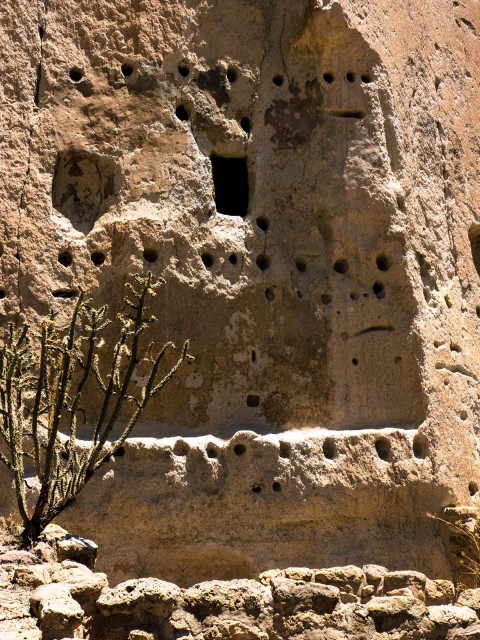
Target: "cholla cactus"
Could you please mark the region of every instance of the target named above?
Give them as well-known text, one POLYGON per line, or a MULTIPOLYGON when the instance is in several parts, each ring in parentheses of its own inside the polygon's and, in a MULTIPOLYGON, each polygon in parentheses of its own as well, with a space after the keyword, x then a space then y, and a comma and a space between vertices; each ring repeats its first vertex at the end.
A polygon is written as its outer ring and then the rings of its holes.
POLYGON ((26 324, 20 330, 9 324, 0 342, 0 460, 13 474, 19 514, 23 523, 23 541, 28 543, 37 538, 46 526, 73 501, 101 464, 118 450, 134 428, 150 400, 164 388, 188 357, 188 340, 183 344, 176 363, 162 374, 162 362, 167 350, 175 347, 170 341, 154 356, 154 344, 144 345, 141 337, 157 319, 148 313, 147 301, 165 281, 149 275, 133 275, 134 284, 127 283, 123 309, 118 315, 121 325, 120 336, 113 349, 108 372, 102 372, 98 352, 103 332, 109 324, 106 306, 94 310, 81 293, 67 328, 58 328, 53 314, 43 323, 39 334, 33 333, 26 324), (97 385, 102 398, 97 417, 92 426, 91 439, 86 447, 77 447, 77 419, 83 411, 82 402, 87 385, 97 385), (29 513, 25 492, 25 458, 32 460, 40 487, 34 510, 29 513), (140 392, 133 393, 133 380, 140 364, 148 369, 146 381, 140 392), (120 435, 111 439, 118 426, 120 415, 123 419, 120 435))

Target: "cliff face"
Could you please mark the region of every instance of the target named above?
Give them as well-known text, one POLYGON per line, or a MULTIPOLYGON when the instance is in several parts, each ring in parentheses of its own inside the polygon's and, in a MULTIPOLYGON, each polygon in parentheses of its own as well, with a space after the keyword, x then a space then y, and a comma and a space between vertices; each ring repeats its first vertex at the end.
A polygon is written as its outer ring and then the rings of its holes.
MULTIPOLYGON (((186 366, 136 431, 139 438, 91 485, 64 518, 70 529, 97 538, 114 581, 136 573, 157 575, 184 585, 202 579, 251 577, 273 567, 379 562, 393 568, 416 568, 438 578, 450 575, 442 543, 426 513, 451 503, 475 501, 478 489, 478 341, 480 249, 479 186, 477 177, 480 13, 476 3, 439 0, 393 4, 384 0, 314 1, 224 0, 217 2, 47 0, 37 5, 21 1, 3 5, 1 23, 2 178, 0 182, 1 252, 0 304, 5 318, 37 322, 52 307, 65 320, 81 287, 98 303, 118 306, 128 273, 151 271, 167 280, 153 310, 160 319, 157 340, 190 338, 195 362, 186 366)), ((98 400, 92 390, 83 437, 98 400)), ((0 498, 5 512, 11 498, 4 492, 0 498)))

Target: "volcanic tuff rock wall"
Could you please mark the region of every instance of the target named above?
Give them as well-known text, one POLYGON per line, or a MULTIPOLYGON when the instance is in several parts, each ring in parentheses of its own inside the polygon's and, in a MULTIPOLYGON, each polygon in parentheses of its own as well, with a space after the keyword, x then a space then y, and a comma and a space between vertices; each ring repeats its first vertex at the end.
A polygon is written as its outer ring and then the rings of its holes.
POLYGON ((4 2, 0 17, 1 38, 2 170, 0 212, 2 224, 0 303, 4 317, 38 320, 51 308, 66 318, 81 287, 99 303, 119 304, 128 273, 152 271, 167 280, 154 308, 160 319, 157 340, 190 338, 194 357, 144 419, 134 440, 65 518, 68 527, 98 540, 112 580, 131 575, 131 568, 185 584, 201 579, 251 576, 274 566, 380 562, 392 568, 416 568, 438 578, 450 575, 445 553, 435 527, 424 514, 447 504, 476 500, 478 476, 478 398, 480 247, 479 184, 477 180, 480 10, 474 0, 391 3, 384 0, 254 0, 184 1, 132 0, 4 2))

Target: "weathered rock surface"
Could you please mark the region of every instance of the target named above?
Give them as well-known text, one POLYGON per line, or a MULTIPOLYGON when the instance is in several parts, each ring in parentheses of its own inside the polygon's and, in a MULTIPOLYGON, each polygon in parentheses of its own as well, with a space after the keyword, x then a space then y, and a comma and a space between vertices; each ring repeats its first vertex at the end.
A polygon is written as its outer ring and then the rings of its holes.
MULTIPOLYGON (((151 309, 160 319, 155 340, 190 338, 194 357, 139 423, 136 439, 93 480, 62 522, 83 536, 93 535, 103 551, 98 566, 116 583, 135 575, 150 575, 185 586, 204 580, 253 577, 273 567, 381 564, 397 570, 412 569, 439 580, 452 578, 437 524, 425 516, 448 504, 477 504, 480 472, 479 438, 480 184, 478 180, 480 11, 476 0, 414 0, 397 4, 386 0, 219 0, 211 3, 186 0, 53 0, 38 2, 5 0, 0 21, 1 132, 0 141, 0 316, 37 324, 52 307, 63 323, 82 288, 95 304, 118 306, 128 273, 151 271, 167 281, 151 309)), ((78 427, 85 438, 99 402, 91 388, 78 427)), ((11 512, 12 492, 1 490, 0 512, 11 512)), ((357 583, 344 584, 342 600, 357 596, 357 583)), ((360 597, 370 597, 379 582, 366 585, 360 597)), ((105 354, 111 345, 114 326, 105 336, 105 354)), ((0 487, 11 486, 2 467, 0 487)))

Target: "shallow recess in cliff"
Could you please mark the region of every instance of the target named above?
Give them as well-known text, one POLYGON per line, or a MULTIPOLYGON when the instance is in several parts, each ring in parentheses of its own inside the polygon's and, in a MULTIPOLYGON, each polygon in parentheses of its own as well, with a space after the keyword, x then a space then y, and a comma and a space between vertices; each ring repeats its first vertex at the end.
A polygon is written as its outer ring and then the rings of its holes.
POLYGON ((119 177, 116 165, 113 159, 79 150, 68 150, 58 154, 57 165, 53 179, 52 192, 52 203, 56 210, 68 218, 75 229, 85 234, 91 231, 97 218, 112 204, 119 185, 119 177))
POLYGON ((249 199, 249 190, 248 171, 246 158, 229 158, 214 156, 211 159, 213 180, 214 186, 216 207, 218 212, 227 215, 244 217, 247 215, 249 199))

